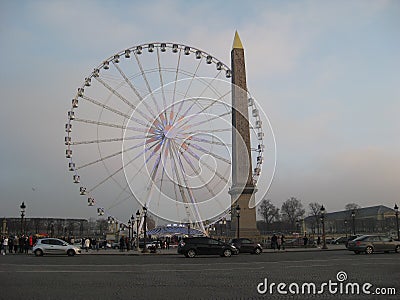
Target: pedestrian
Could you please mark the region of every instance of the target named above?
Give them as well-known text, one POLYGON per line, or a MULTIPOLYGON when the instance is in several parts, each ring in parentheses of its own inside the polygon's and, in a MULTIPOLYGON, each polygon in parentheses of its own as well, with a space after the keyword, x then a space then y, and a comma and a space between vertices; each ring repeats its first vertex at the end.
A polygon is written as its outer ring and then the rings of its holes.
POLYGON ((277 237, 274 233, 271 239, 271 247, 275 252, 277 245, 277 237))
POLYGON ((29 240, 28 236, 25 236, 24 243, 24 253, 27 254, 28 254, 29 246, 30 248, 29 244, 29 240))
POLYGON ((281 242, 281 246, 282 250, 285 250, 285 238, 283 234, 282 235, 280 238, 281 242))
POLYGON ((306 234, 305 234, 303 238, 304 246, 305 247, 307 247, 308 242, 308 238, 306 234))
POLYGON ((24 247, 24 235, 23 235, 19 237, 19 253, 23 253, 24 247))
POLYGON ((124 250, 124 238, 125 237, 121 236, 119 243, 120 252, 123 252, 124 250))
POLYGON ((3 240, 2 246, 3 244, 2 252, 3 250, 2 254, 5 255, 8 247, 8 238, 6 235, 3 239, 3 240))
POLYGON ((14 239, 13 243, 14 245, 14 253, 16 254, 18 253, 19 245, 19 240, 17 236, 15 236, 14 239))
POLYGON ((282 243, 281 238, 277 237, 277 249, 280 250, 281 248, 281 241, 282 243))
POLYGON ((320 236, 318 236, 317 241, 317 245, 319 246, 321 242, 321 240, 320 236))
POLYGON ((9 253, 13 253, 13 243, 14 239, 10 236, 10 237, 8 241, 9 253))
POLYGON ((91 243, 89 238, 86 238, 84 241, 84 247, 86 251, 87 253, 89 249, 91 243))

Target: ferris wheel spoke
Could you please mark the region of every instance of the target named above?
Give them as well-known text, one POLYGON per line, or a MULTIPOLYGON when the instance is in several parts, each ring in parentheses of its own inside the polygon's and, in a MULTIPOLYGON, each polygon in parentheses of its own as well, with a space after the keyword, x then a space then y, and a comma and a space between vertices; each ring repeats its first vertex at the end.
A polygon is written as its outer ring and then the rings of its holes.
MULTIPOLYGON (((124 79, 125 81, 128 85, 133 91, 138 99, 139 99, 139 103, 143 103, 149 113, 154 117, 155 115, 153 111, 143 99, 143 98, 138 91, 133 85, 132 83, 121 68, 115 63, 113 62, 118 71, 124 79)), ((148 116, 143 112, 136 106, 134 105, 135 106, 134 110, 138 112, 141 116, 147 120, 147 121, 152 122, 152 118, 148 116)))
POLYGON ((93 165, 97 163, 106 161, 106 160, 119 155, 128 151, 138 148, 147 144, 147 142, 142 142, 144 143, 141 143, 132 147, 126 149, 122 151, 119 151, 114 153, 91 162, 85 164, 81 166, 75 168, 75 170, 83 169, 84 168, 93 165))
POLYGON ((160 55, 158 46, 157 48, 157 56, 158 70, 160 82, 162 94, 163 103, 164 113, 165 118, 167 118, 166 112, 165 110, 167 107, 165 96, 164 85, 163 78, 161 70, 160 55))
MULTIPOLYGON (((155 144, 150 147, 146 147, 143 151, 139 153, 127 163, 108 176, 97 184, 92 188, 87 192, 89 193, 91 192, 107 181, 114 176, 120 172, 126 167, 130 165, 132 163, 137 159, 146 153, 146 152, 151 150, 156 144, 155 144)), ((153 151, 149 159, 156 153, 153 151)))
MULTIPOLYGON (((135 51, 134 55, 137 62, 139 68, 141 72, 141 75, 145 83, 148 90, 149 94, 151 97, 155 105, 157 113, 158 112, 160 112, 160 109, 157 102, 155 98, 152 90, 149 83, 145 72, 136 52, 135 51)), ((156 115, 155 116, 156 118, 156 115)))
POLYGON ((149 122, 152 122, 153 120, 154 119, 150 117, 143 113, 137 106, 133 104, 124 97, 113 88, 109 85, 103 80, 99 77, 95 77, 97 81, 101 83, 104 87, 112 93, 123 102, 127 105, 133 110, 137 112, 145 119, 149 122))
POLYGON ((220 141, 211 141, 203 138, 199 138, 195 136, 191 136, 190 140, 202 143, 217 145, 230 147, 233 145, 229 143, 224 143, 220 141))
POLYGON ((199 179, 209 192, 214 198, 216 195, 213 191, 209 186, 206 181, 203 177, 200 172, 196 170, 195 166, 194 166, 192 161, 187 156, 185 153, 182 153, 182 155, 193 171, 197 175, 199 179))
MULTIPOLYGON (((218 101, 231 92, 227 92, 227 93, 223 95, 219 98, 215 100, 213 100, 210 104, 205 107, 203 107, 200 111, 196 113, 191 115, 182 121, 182 123, 177 127, 182 127, 195 118, 202 115, 202 113, 214 105, 220 102, 218 101)), ((189 127, 193 127, 195 125, 200 125, 209 122, 213 120, 229 114, 232 113, 229 111, 227 112, 209 119, 203 121, 189 126, 189 127)), ((184 116, 186 116, 197 101, 195 99, 191 106, 187 109, 183 115, 184 116)))
POLYGON ((176 93, 176 87, 178 78, 180 62, 182 50, 180 48, 179 50, 178 58, 177 62, 177 66, 175 71, 175 75, 174 86, 171 106, 171 114, 170 112, 171 119, 173 118, 174 114, 174 109, 176 93))
POLYGON ((202 152, 213 157, 222 161, 228 164, 229 165, 231 165, 231 162, 227 159, 219 155, 209 151, 198 145, 193 143, 192 143, 189 145, 197 150, 202 152))
MULTIPOLYGON (((179 124, 179 128, 180 128, 185 125, 187 126, 184 127, 187 128, 191 128, 208 123, 209 123, 214 120, 223 118, 224 117, 231 114, 231 112, 229 111, 212 117, 202 121, 199 121, 199 122, 187 125, 186 124, 189 122, 189 120, 186 120, 188 121, 182 124, 179 124)), ((192 119, 194 119, 194 117, 198 116, 202 113, 199 113, 199 114, 191 116, 192 119)))
POLYGON ((198 130, 186 132, 183 134, 188 135, 192 135, 199 134, 210 133, 227 132, 231 132, 232 129, 230 128, 220 128, 222 129, 218 129, 204 130, 198 130))
MULTIPOLYGON (((214 172, 216 176, 220 178, 220 179, 226 183, 228 183, 228 180, 216 170, 212 168, 209 164, 203 161, 202 163, 206 168, 212 172, 214 172)), ((189 149, 188 149, 185 151, 194 158, 200 161, 201 158, 195 153, 189 149)))
POLYGON ((146 102, 147 101, 143 101, 143 98, 136 88, 134 86, 132 83, 122 70, 117 64, 114 64, 117 69, 125 81, 135 94, 139 100, 139 102, 143 104, 151 115, 152 116, 156 116, 156 115, 151 108, 146 102))
POLYGON ((192 203, 191 207, 194 214, 195 220, 201 220, 201 216, 199 211, 198 208, 197 203, 194 198, 192 189, 191 188, 187 180, 187 177, 185 176, 186 172, 182 162, 181 157, 179 154, 179 148, 175 145, 176 150, 177 152, 177 156, 180 168, 183 175, 183 180, 185 184, 185 187, 191 203, 192 203))
POLYGON ((93 104, 107 110, 123 117, 126 119, 131 120, 137 123, 146 127, 148 127, 148 124, 141 120, 136 118, 132 117, 129 115, 111 107, 100 102, 85 95, 82 95, 82 98, 87 101, 88 101, 93 104))
MULTIPOLYGON (((197 74, 199 68, 203 60, 203 58, 202 56, 198 63, 195 71, 192 75, 187 89, 186 90, 185 95, 184 93, 183 99, 186 99, 188 93, 192 85, 193 81, 197 74)), ((181 101, 176 114, 174 117, 174 119, 173 123, 175 123, 176 119, 176 118, 179 114, 180 113, 183 106, 184 101, 181 101)))
POLYGON ((71 142, 71 145, 76 145, 95 144, 95 143, 97 144, 114 142, 118 142, 126 140, 133 140, 138 139, 142 140, 143 139, 147 139, 153 137, 153 135, 148 136, 140 135, 138 136, 131 136, 127 137, 115 138, 95 140, 85 141, 71 142))
POLYGON ((82 123, 91 124, 95 125, 100 126, 115 128, 126 130, 141 132, 147 132, 147 130, 145 129, 134 127, 129 126, 129 127, 117 124, 110 123, 84 119, 76 118, 75 117, 74 122, 78 122, 82 123))

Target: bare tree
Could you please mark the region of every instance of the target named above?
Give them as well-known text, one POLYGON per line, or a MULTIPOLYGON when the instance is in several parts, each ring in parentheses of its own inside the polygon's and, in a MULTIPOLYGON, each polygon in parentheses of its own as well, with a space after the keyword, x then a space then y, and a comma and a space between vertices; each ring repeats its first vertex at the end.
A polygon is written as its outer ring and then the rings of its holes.
POLYGON ((272 204, 270 199, 263 199, 258 208, 258 212, 263 218, 266 224, 268 224, 268 225, 275 221, 279 219, 279 209, 277 208, 272 204))
POLYGON ((291 197, 283 203, 281 208, 281 212, 283 219, 289 222, 292 227, 296 226, 295 225, 295 222, 303 217, 305 213, 305 211, 301 202, 301 201, 294 197, 291 197))
POLYGON ((320 232, 320 210, 322 206, 322 205, 316 202, 311 202, 313 203, 309 203, 309 215, 314 217, 313 224, 314 225, 316 225, 318 235, 320 232))
POLYGON ((345 210, 348 211, 357 210, 361 208, 361 206, 355 203, 349 203, 345 205, 345 210))

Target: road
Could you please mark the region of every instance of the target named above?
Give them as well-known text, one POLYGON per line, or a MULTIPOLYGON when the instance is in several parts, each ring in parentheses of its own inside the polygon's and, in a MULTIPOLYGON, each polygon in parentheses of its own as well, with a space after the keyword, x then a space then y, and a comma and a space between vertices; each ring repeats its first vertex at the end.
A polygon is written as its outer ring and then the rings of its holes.
MULTIPOLYGON (((356 255, 348 251, 310 251, 303 252, 264 253, 258 256, 243 254, 227 258, 212 256, 206 256, 189 259, 179 255, 154 255, 150 256, 114 255, 82 255, 73 257, 55 256, 38 257, 21 255, 8 255, 0 257, 0 299, 160 299, 313 299, 395 299, 400 299, 400 254, 390 254, 356 255), (374 293, 377 288, 395 288, 398 296, 378 295, 340 295, 340 290, 334 295, 329 292, 328 285, 324 287, 322 294, 318 295, 307 293, 303 295, 291 295, 291 291, 295 292, 296 284, 300 290, 303 283, 314 283, 318 293, 322 284, 331 282, 339 284, 337 277, 340 271, 341 276, 347 275, 347 280, 343 279, 342 283, 373 284, 367 291, 374 293), (272 283, 276 283, 272 287, 272 294, 268 291, 264 294, 257 293, 257 285, 262 292, 272 283), (278 283, 287 284, 282 290, 289 294, 283 295, 277 292, 278 283)), ((393 292, 388 289, 382 291, 393 292)))

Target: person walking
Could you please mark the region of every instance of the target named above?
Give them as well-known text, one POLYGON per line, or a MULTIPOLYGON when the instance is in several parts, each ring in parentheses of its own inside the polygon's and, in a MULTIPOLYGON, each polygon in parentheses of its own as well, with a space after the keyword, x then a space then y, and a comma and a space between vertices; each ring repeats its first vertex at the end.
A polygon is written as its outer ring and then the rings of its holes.
POLYGON ((84 244, 86 252, 88 252, 91 242, 89 238, 85 238, 87 239, 84 241, 84 244))
POLYGON ((277 237, 274 233, 271 239, 271 248, 275 251, 277 247, 277 237))
POLYGON ((8 247, 8 238, 6 235, 3 239, 3 241, 2 246, 3 244, 2 251, 3 251, 2 255, 5 255, 8 247))
POLYGON ((19 245, 19 240, 17 236, 15 236, 14 239, 13 243, 14 245, 14 253, 16 254, 18 253, 19 245))
POLYGON ((282 235, 280 238, 281 242, 281 246, 282 250, 285 250, 285 238, 283 234, 282 235))
POLYGON ((13 243, 14 239, 10 236, 8 242, 9 253, 13 253, 13 243))

